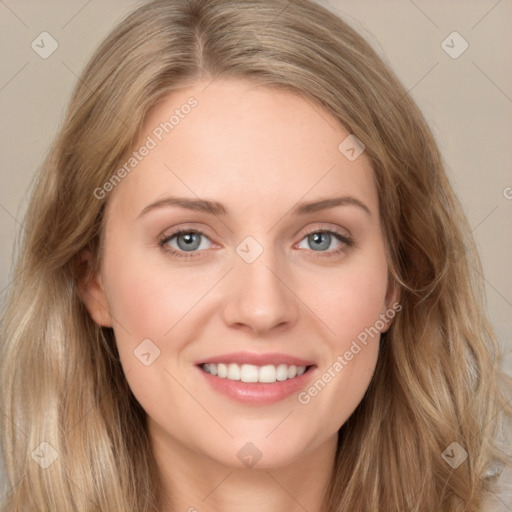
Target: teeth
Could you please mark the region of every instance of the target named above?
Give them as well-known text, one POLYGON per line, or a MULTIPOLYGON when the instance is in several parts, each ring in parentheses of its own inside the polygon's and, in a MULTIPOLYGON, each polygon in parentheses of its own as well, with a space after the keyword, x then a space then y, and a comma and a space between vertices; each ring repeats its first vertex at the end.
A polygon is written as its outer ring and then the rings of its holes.
POLYGON ((260 371, 257 366, 251 365, 242 365, 240 372, 240 380, 244 382, 255 383, 259 381, 260 377, 260 371))
MULTIPOLYGON (((273 365, 265 365, 267 366, 260 367, 258 371, 259 378, 256 382, 271 383, 276 382, 276 367, 273 365)), ((257 367, 253 367, 256 368, 257 370, 257 367)))
POLYGON ((241 371, 240 367, 236 364, 229 364, 227 371, 227 378, 231 380, 240 380, 241 375, 241 371))
POLYGON ((288 376, 288 366, 284 364, 280 364, 276 369, 276 380, 281 381, 287 380, 288 376))
POLYGON ((274 383, 277 381, 283 381, 300 376, 306 372, 306 366, 300 366, 281 364, 277 366, 273 365, 267 365, 259 367, 254 365, 246 364, 239 365, 235 363, 225 364, 221 363, 217 364, 201 364, 201 368, 206 372, 218 377, 238 381, 249 383, 274 383))
MULTIPOLYGON (((222 378, 226 378, 227 376, 227 366, 224 364, 219 364, 217 365, 218 377, 222 378)), ((215 367, 215 364, 211 364, 210 367, 215 367)), ((209 372, 212 373, 213 375, 213 372, 209 372)))

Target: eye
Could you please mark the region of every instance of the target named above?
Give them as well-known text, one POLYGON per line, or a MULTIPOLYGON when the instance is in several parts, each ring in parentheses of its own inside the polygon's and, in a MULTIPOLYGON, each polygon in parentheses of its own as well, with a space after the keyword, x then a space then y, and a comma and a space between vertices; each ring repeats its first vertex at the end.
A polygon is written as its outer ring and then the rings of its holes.
POLYGON ((299 244, 299 248, 312 248, 313 252, 316 252, 315 256, 334 256, 339 254, 346 250, 348 247, 352 247, 354 243, 353 239, 346 234, 330 229, 318 229, 308 232, 301 242, 302 245, 304 242, 310 247, 301 247, 299 244), (339 247, 336 248, 332 248, 332 244, 336 242, 337 240, 339 247))
POLYGON ((186 229, 182 228, 164 237, 158 244, 165 250, 178 257, 186 258, 195 256, 197 250, 207 249, 202 242, 202 238, 208 240, 210 239, 201 231, 196 229, 186 229), (185 254, 189 252, 192 254, 185 254))
MULTIPOLYGON (((332 229, 325 229, 317 228, 306 233, 299 245, 300 249, 312 249, 314 256, 327 257, 338 255, 343 252, 349 247, 354 246, 354 241, 349 235, 332 229), (332 246, 337 240, 339 247, 333 249, 332 246), (304 240, 310 247, 301 247, 304 240)), ((189 258, 198 256, 198 252, 210 248, 203 243, 206 239, 211 243, 207 235, 198 229, 186 228, 181 228, 169 234, 167 234, 159 241, 159 245, 164 250, 179 258, 189 258)))

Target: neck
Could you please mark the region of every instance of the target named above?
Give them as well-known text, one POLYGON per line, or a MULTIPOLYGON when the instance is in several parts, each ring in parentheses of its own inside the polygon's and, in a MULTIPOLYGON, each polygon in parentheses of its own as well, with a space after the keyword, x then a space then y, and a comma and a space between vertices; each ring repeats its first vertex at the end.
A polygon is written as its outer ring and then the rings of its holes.
POLYGON ((220 509, 224 512, 253 512, 263 510, 270 512, 280 512, 284 510, 291 512, 325 512, 323 506, 324 498, 333 468, 337 442, 337 434, 313 450, 303 454, 287 465, 276 467, 255 466, 251 468, 229 466, 221 463, 204 454, 191 450, 175 439, 172 439, 153 425, 152 440, 153 450, 160 474, 161 492, 160 512, 216 512, 220 509))

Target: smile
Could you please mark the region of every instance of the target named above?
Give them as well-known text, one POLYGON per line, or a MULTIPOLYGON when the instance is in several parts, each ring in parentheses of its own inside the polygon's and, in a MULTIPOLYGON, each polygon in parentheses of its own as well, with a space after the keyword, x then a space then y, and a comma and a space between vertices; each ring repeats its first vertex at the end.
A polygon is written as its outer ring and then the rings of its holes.
POLYGON ((223 364, 206 363, 199 366, 203 371, 211 375, 235 381, 239 381, 247 383, 271 383, 280 382, 299 377, 306 372, 309 367, 283 364, 258 366, 250 364, 244 364, 240 365, 235 363, 223 364))

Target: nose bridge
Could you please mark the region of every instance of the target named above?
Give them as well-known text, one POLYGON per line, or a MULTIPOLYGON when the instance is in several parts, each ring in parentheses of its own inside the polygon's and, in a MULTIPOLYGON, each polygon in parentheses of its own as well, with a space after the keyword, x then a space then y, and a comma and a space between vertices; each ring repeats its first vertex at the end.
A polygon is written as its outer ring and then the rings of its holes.
POLYGON ((280 267, 276 250, 267 244, 266 247, 259 250, 252 244, 246 242, 237 248, 238 260, 235 265, 235 269, 237 274, 241 280, 241 292, 245 295, 250 294, 255 296, 260 295, 272 295, 267 297, 267 301, 271 299, 274 295, 278 295, 282 294, 282 284, 275 274, 279 274, 280 267))
POLYGON ((259 240, 251 236, 246 237, 236 248, 233 273, 231 277, 234 291, 226 307, 226 321, 231 324, 244 324, 255 331, 263 332, 283 323, 293 321, 297 313, 293 295, 284 283, 286 283, 286 272, 281 256, 271 242, 272 236, 268 234, 259 236, 259 240))

